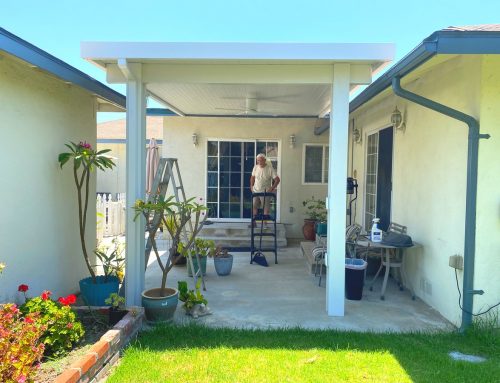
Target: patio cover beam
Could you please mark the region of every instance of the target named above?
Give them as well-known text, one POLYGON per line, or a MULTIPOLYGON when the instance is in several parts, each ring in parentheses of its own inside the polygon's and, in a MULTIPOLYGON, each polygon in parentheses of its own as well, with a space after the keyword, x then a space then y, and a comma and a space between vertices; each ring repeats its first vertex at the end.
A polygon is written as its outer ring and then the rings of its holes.
MULTIPOLYGON (((333 80, 332 65, 328 64, 317 65, 313 64, 303 65, 281 64, 198 64, 163 64, 145 63, 143 67, 143 83, 163 83, 174 82, 178 83, 219 84, 331 84, 333 80)), ((372 83, 372 66, 368 64, 351 64, 351 84, 356 85, 372 83)), ((124 83, 126 78, 119 64, 110 64, 106 65, 108 83, 124 83)))

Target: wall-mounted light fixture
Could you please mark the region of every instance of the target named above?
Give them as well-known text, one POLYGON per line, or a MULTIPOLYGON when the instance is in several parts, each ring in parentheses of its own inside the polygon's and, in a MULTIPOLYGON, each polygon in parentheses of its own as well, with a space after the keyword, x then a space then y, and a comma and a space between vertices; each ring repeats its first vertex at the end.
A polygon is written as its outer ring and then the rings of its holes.
POLYGON ((292 150, 295 147, 296 139, 295 135, 293 134, 289 136, 289 141, 288 139, 289 145, 289 146, 292 150))
POLYGON ((397 130, 405 131, 406 125, 402 113, 398 110, 397 105, 395 109, 392 113, 391 116, 391 122, 394 128, 397 130))
POLYGON ((192 136, 192 141, 194 146, 197 146, 198 142, 198 137, 196 133, 193 133, 192 136))

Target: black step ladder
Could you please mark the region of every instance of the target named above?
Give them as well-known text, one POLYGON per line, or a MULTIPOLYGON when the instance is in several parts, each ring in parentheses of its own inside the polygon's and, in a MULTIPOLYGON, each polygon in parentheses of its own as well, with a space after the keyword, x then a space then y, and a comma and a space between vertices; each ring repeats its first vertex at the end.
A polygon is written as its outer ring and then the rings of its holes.
MULTIPOLYGON (((147 197, 146 201, 151 202, 159 198, 165 198, 170 183, 171 184, 175 201, 179 203, 186 202, 186 195, 183 186, 181 175, 179 168, 177 158, 160 158, 157 170, 152 185, 151 192, 147 197)), ((146 223, 146 229, 149 233, 145 252, 145 265, 147 267, 150 254, 153 247, 152 239, 161 225, 161 213, 155 212, 151 220, 146 223)), ((195 271, 191 254, 188 250, 187 261, 192 270, 195 287, 200 276, 202 282, 203 290, 206 291, 205 280, 201 268, 201 262, 199 254, 195 254, 198 266, 198 270, 195 271)), ((195 237, 204 225, 200 224, 197 233, 193 233, 193 226, 191 220, 188 221, 190 232, 188 233, 185 226, 182 231, 182 240, 188 244, 189 234, 195 237)), ((204 219, 208 218, 206 214, 204 219)))
MULTIPOLYGON (((265 252, 274 252, 275 258, 275 264, 278 264, 277 253, 277 236, 276 213, 276 209, 274 209, 274 214, 266 215, 263 214, 263 210, 264 206, 262 206, 262 212, 258 211, 255 217, 252 212, 251 231, 251 246, 250 263, 252 264, 253 255, 258 251, 265 252), (262 241, 263 237, 274 237, 273 247, 262 247, 262 241), (264 229, 264 222, 266 225, 271 222, 271 227, 264 229), (256 247, 256 237, 259 242, 259 248, 256 247)), ((253 198, 256 197, 270 198, 270 205, 276 206, 276 193, 263 192, 261 193, 252 193, 252 205, 254 200, 253 198)))

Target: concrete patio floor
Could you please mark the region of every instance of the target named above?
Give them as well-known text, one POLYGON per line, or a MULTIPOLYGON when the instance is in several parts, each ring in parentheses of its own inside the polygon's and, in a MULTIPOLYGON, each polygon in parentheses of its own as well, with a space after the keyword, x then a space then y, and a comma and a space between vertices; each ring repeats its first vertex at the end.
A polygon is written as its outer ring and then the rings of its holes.
MULTIPOLYGON (((221 277, 217 276, 211 258, 207 261, 206 289, 203 293, 213 314, 196 319, 199 323, 214 327, 251 328, 269 328, 300 327, 310 329, 331 329, 382 332, 396 332, 453 330, 454 326, 427 305, 417 298, 413 301, 408 291, 399 291, 395 281, 390 279, 387 288, 385 301, 380 300, 381 278, 374 286, 373 292, 365 288, 361 302, 345 300, 345 317, 329 317, 325 310, 325 283, 323 278, 322 287, 318 287, 318 278, 307 273, 305 261, 298 244, 293 244, 278 253, 278 264, 274 264, 274 254, 265 254, 269 264, 268 268, 249 263, 249 253, 233 253, 234 257, 233 269, 229 276, 221 277)), ((152 253, 146 273, 146 289, 158 287, 161 281, 161 271, 152 253)), ((188 280, 189 289, 193 288, 193 278, 187 277, 186 266, 175 266, 168 275, 167 286, 177 287, 177 280, 188 280)), ((178 323, 195 320, 185 314, 180 301, 173 320, 178 323)), ((163 248, 160 240, 159 249, 163 248)))

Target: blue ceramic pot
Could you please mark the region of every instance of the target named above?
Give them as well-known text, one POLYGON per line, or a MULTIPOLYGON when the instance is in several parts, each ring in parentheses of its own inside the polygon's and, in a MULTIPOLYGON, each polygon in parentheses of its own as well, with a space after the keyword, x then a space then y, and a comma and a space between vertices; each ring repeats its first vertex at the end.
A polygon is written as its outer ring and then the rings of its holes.
POLYGON ((80 286, 80 291, 84 300, 87 305, 92 306, 106 306, 105 301, 111 293, 118 293, 119 285, 119 281, 117 277, 113 276, 108 277, 106 282, 104 276, 97 276, 95 285, 90 277, 80 280, 79 284, 80 286))
POLYGON ((178 290, 171 288, 165 288, 165 292, 166 296, 161 296, 161 288, 155 288, 142 292, 142 304, 145 310, 146 320, 153 322, 164 322, 172 320, 178 303, 178 290))

